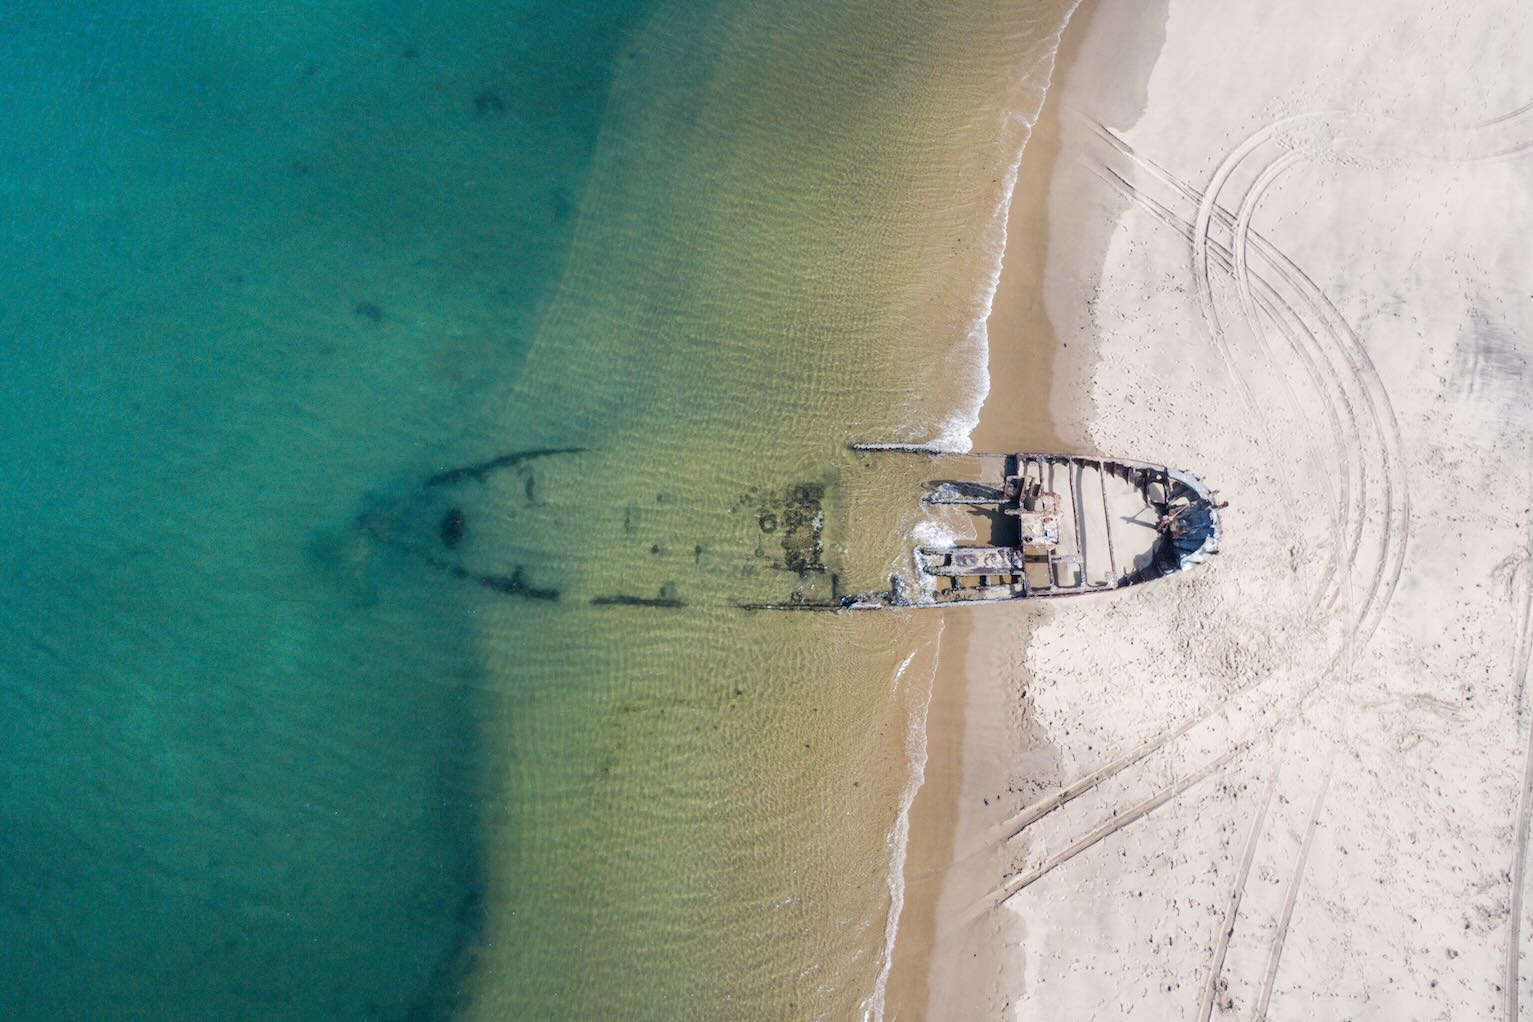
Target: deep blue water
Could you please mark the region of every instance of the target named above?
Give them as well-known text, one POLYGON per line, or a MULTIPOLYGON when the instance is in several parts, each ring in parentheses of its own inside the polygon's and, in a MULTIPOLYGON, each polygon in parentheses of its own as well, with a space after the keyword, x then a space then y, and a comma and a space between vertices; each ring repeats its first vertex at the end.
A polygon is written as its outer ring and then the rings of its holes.
POLYGON ((482 920, 482 831, 499 807, 479 749, 480 677, 463 586, 404 557, 382 561, 357 547, 354 517, 368 500, 438 469, 493 454, 510 424, 492 397, 514 377, 561 267, 614 64, 644 4, 504 0, 236 4, 19 2, 0 10, 0 671, 0 1017, 7 1019, 430 1019, 450 1014, 482 920))

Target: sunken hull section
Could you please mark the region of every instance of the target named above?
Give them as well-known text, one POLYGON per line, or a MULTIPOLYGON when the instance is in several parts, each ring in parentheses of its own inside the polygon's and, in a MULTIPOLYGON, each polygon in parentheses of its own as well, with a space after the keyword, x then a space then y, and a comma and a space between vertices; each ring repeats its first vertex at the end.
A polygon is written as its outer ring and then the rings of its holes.
POLYGON ((999 487, 953 482, 936 484, 925 500, 931 504, 960 504, 993 515, 992 544, 917 548, 916 565, 924 591, 906 601, 907 605, 939 605, 1072 596, 1112 590, 1173 575, 1218 553, 1219 528, 1218 509, 1209 490, 1195 476, 1175 469, 1129 461, 1046 454, 1023 453, 1005 457, 1004 483, 999 487))

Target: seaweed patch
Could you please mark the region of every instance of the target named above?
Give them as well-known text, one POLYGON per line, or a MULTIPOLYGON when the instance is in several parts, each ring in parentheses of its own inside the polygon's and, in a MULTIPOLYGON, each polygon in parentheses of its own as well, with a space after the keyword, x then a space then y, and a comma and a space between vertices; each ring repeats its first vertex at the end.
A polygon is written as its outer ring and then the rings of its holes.
MULTIPOLYGON (((763 537, 775 537, 782 550, 782 559, 773 566, 806 577, 811 574, 820 574, 826 571, 823 555, 823 538, 825 486, 820 483, 806 482, 789 486, 780 497, 762 494, 758 487, 751 487, 747 493, 741 494, 730 509, 733 514, 746 507, 755 511, 757 528, 763 537)), ((769 557, 764 544, 758 544, 757 557, 769 557)))
POLYGON ((824 487, 818 484, 799 484, 790 489, 781 517, 782 536, 781 540, 786 568, 801 575, 824 572, 822 531, 824 487))

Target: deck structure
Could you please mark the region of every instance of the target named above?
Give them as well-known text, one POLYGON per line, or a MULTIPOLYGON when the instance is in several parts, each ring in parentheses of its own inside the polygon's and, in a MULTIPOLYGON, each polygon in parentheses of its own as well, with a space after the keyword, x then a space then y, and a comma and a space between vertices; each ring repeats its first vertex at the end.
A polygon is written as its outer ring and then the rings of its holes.
POLYGON ((992 602, 1000 600, 1078 595, 1143 583, 1178 572, 1218 552, 1218 508, 1204 484, 1193 475, 1172 468, 1130 461, 1037 453, 1006 455, 1006 472, 999 488, 960 482, 938 482, 924 500, 929 504, 957 504, 996 512, 991 544, 917 548, 916 565, 929 584, 929 599, 935 603, 992 602))

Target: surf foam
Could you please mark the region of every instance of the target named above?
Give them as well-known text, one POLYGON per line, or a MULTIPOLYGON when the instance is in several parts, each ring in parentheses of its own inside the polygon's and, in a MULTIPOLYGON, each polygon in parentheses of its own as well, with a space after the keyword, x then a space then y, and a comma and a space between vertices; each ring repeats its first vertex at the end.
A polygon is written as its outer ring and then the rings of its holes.
POLYGON ((963 453, 973 450, 973 433, 990 390, 988 325, 1002 274, 1008 235, 1009 215, 1025 151, 1038 120, 1053 77, 1063 34, 1079 4, 1078 0, 1067 11, 1046 46, 1047 52, 1030 66, 1019 81, 1020 102, 1003 111, 998 133, 1004 152, 1009 149, 999 197, 981 241, 993 257, 988 272, 974 299, 978 307, 954 358, 969 370, 971 389, 938 428, 931 445, 941 450, 963 453))
MULTIPOLYGON (((932 644, 933 654, 924 693, 910 693, 914 701, 905 739, 911 770, 902 792, 895 822, 885 842, 890 854, 886 880, 890 900, 878 973, 872 992, 863 1005, 863 1022, 882 1022, 885 1014, 887 983, 891 971, 900 915, 903 909, 905 884, 904 874, 908 848, 910 809, 924 781, 927 758, 927 719, 931 700, 935 689, 937 659, 944 625, 940 620, 932 644)), ((896 672, 891 686, 897 690, 905 673, 920 651, 908 655, 896 672)))

